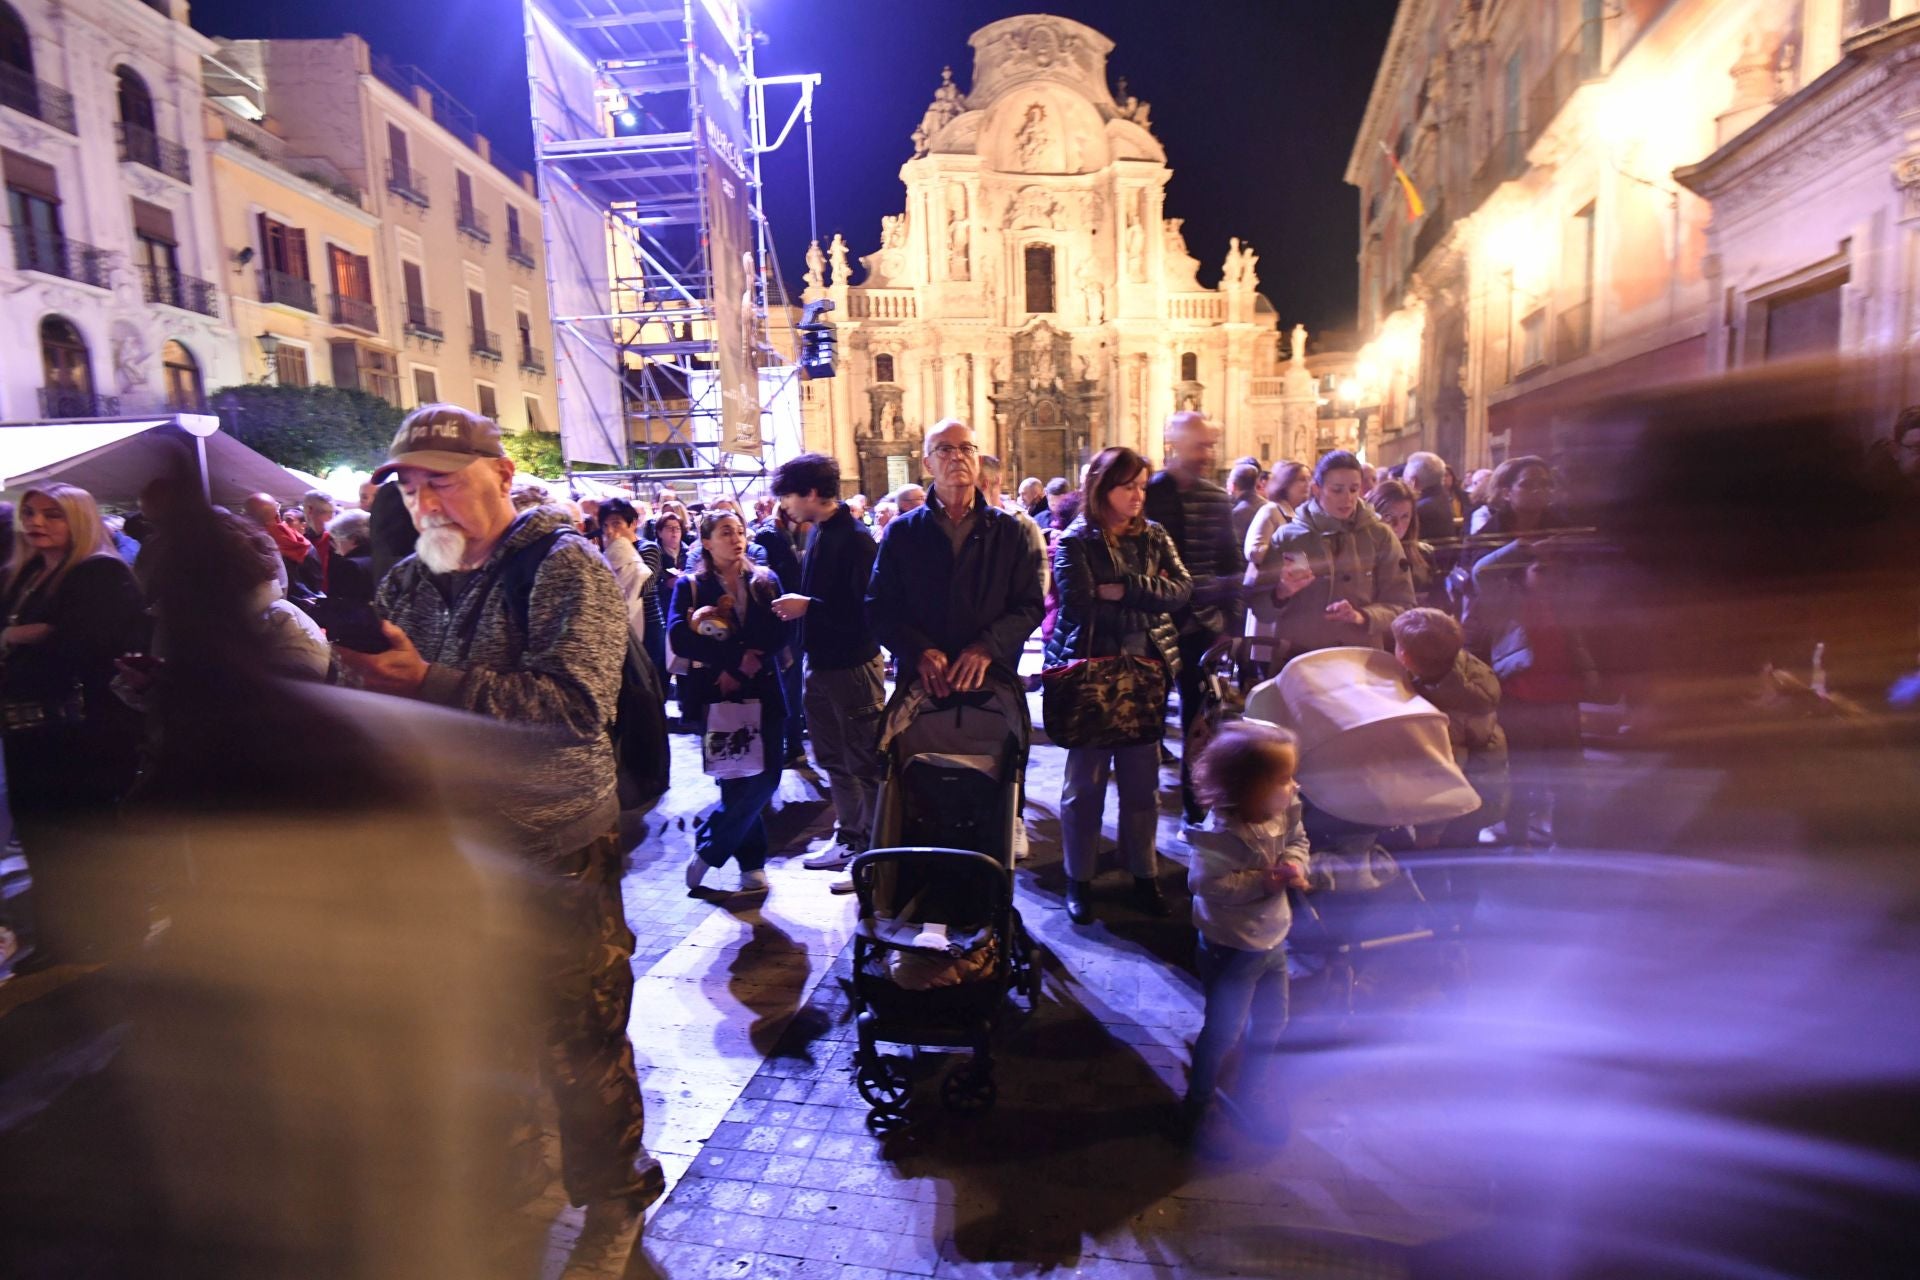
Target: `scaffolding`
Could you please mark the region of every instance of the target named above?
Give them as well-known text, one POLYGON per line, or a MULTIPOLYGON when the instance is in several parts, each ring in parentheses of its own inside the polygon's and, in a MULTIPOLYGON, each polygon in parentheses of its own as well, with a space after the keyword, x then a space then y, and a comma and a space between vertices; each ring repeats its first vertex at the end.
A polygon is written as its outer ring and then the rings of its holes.
POLYGON ((811 109, 817 75, 755 78, 752 33, 736 0, 527 0, 525 11, 546 264, 553 305, 561 435, 566 460, 613 466, 590 474, 669 482, 723 481, 744 491, 783 448, 775 404, 797 401, 795 352, 775 348, 793 341, 787 299, 762 202, 761 157, 785 143, 799 121, 805 125, 811 186, 811 109), (776 137, 767 136, 767 94, 771 86, 797 95, 776 137), (770 329, 770 306, 788 322, 770 329))

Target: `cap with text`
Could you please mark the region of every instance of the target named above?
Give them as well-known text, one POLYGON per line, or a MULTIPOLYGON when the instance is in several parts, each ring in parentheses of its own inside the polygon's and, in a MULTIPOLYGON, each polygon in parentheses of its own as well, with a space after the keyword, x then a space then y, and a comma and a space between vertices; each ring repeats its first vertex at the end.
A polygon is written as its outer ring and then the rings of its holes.
POLYGON ((479 459, 506 457, 498 424, 474 412, 453 404, 432 404, 420 406, 403 421, 389 448, 389 460, 374 471, 371 478, 378 483, 400 468, 413 467, 440 473, 459 471, 479 459))

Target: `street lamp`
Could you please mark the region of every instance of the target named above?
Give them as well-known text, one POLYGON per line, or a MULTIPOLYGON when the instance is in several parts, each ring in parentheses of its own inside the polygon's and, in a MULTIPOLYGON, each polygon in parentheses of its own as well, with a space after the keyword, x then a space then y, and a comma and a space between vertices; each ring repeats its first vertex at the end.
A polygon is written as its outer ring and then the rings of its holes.
POLYGON ((261 380, 264 385, 278 385, 277 352, 281 344, 281 338, 270 332, 264 332, 255 338, 265 362, 265 372, 261 380))

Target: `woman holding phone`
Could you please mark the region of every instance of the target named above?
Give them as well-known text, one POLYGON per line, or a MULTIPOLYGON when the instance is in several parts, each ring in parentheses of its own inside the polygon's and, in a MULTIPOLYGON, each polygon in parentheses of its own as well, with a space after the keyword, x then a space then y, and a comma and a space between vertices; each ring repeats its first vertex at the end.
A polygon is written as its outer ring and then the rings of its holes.
POLYGON ((1252 581, 1255 589, 1268 594, 1275 609, 1273 671, 1300 653, 1341 646, 1381 647, 1388 643, 1393 619, 1416 603, 1402 543, 1362 499, 1364 476, 1359 461, 1347 451, 1325 454, 1316 467, 1309 498, 1273 539, 1273 551, 1252 581))

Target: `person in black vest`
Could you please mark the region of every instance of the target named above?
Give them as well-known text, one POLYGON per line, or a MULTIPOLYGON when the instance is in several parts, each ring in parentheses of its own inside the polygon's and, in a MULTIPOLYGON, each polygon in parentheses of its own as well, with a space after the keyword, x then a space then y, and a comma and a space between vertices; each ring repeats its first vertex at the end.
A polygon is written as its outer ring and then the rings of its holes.
MULTIPOLYGON (((1166 467, 1149 481, 1144 515, 1169 533, 1194 583, 1190 604, 1173 616, 1179 635, 1181 663, 1179 686, 1183 732, 1189 730, 1201 707, 1201 658, 1221 636, 1238 633, 1238 586, 1244 563, 1240 547, 1235 542, 1231 499, 1226 490, 1213 481, 1221 430, 1196 412, 1182 411, 1169 416, 1165 428, 1166 467)), ((1183 807, 1188 822, 1197 825, 1206 818, 1192 788, 1191 766, 1183 751, 1181 770, 1183 807)))
POLYGON ((839 499, 840 473, 835 459, 811 452, 788 460, 773 475, 772 488, 791 522, 813 524, 799 586, 773 602, 781 619, 800 623, 805 666, 804 692, 814 756, 828 778, 837 824, 835 844, 802 862, 810 869, 839 870, 868 847, 882 765, 876 744, 885 697, 881 653, 864 613, 865 592, 877 551, 873 538, 839 499))

